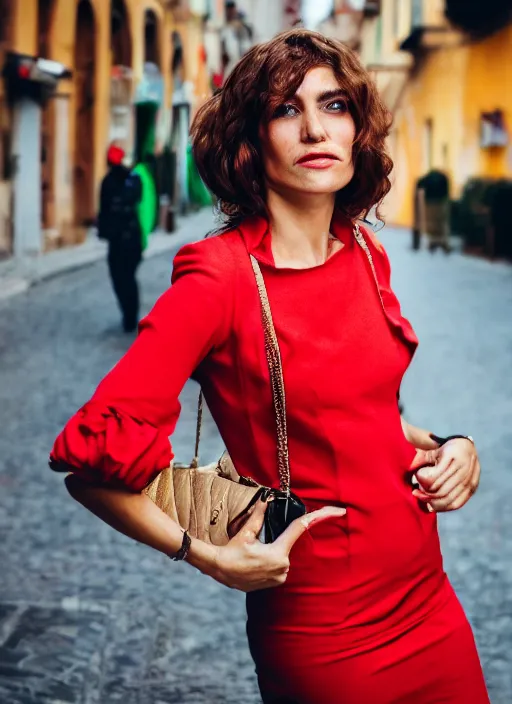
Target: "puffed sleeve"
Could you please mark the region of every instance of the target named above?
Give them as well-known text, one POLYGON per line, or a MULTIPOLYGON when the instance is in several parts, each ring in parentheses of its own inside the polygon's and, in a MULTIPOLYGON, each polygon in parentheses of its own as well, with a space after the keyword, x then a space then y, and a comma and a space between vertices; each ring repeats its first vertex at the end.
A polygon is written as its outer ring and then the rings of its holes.
POLYGON ((168 466, 173 456, 169 436, 174 430, 180 411, 178 397, 185 383, 198 365, 213 348, 223 344, 230 330, 233 293, 232 258, 228 245, 218 236, 182 248, 175 259, 171 287, 157 302, 151 312, 140 324, 138 337, 127 353, 105 377, 90 400, 68 422, 56 440, 50 455, 50 467, 57 471, 73 471, 87 479, 122 485, 139 492, 163 469, 168 466))

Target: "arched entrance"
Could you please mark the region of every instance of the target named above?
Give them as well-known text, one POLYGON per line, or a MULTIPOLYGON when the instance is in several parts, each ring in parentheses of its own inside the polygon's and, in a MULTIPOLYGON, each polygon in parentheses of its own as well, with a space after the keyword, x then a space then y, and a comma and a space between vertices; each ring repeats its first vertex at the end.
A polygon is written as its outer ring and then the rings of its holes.
POLYGON ((182 214, 187 212, 190 204, 189 199, 187 167, 187 148, 188 144, 191 114, 191 108, 185 86, 184 44, 181 34, 176 31, 172 31, 172 47, 173 51, 172 58, 173 91, 172 104, 172 125, 170 143, 175 165, 174 172, 175 176, 173 186, 173 203, 176 211, 182 214))
MULTIPOLYGON (((55 201, 54 190, 54 100, 50 99, 43 107, 41 117, 41 225, 45 233, 45 246, 50 246, 50 231, 54 226, 54 205, 55 201)), ((53 21, 55 6, 55 0, 38 0, 38 42, 37 53, 40 58, 51 58, 50 47, 50 34, 53 21)))
POLYGON ((76 17, 74 72, 75 125, 74 156, 74 196, 75 224, 79 226, 90 225, 94 218, 94 165, 93 161, 95 132, 94 117, 95 87, 95 19, 90 0, 79 0, 76 17))
POLYGON ((55 6, 55 0, 38 0, 38 55, 44 58, 48 58, 50 55, 50 34, 55 6))
POLYGON ((145 37, 145 62, 149 62, 158 65, 160 68, 160 42, 158 18, 153 10, 146 10, 145 15, 145 27, 144 31, 145 37))
POLYGON ((129 19, 124 0, 112 0, 111 7, 111 49, 112 53, 110 126, 109 141, 117 140, 127 153, 131 153, 133 127, 132 94, 133 81, 132 74, 132 42, 129 19))
POLYGON ((144 69, 142 78, 136 89, 135 99, 136 138, 135 153, 137 161, 152 162, 156 151, 156 140, 157 122, 163 101, 163 81, 160 66, 159 25, 157 15, 151 10, 146 10, 144 32, 145 43, 144 52, 144 69))
POLYGON ((112 0, 111 11, 111 34, 112 62, 113 66, 118 66, 131 67, 132 63, 132 42, 128 15, 124 0, 112 0))
POLYGON ((171 68, 173 79, 173 92, 175 93, 182 89, 185 76, 184 59, 184 49, 182 39, 180 33, 176 31, 173 31, 171 36, 172 48, 172 59, 171 68))

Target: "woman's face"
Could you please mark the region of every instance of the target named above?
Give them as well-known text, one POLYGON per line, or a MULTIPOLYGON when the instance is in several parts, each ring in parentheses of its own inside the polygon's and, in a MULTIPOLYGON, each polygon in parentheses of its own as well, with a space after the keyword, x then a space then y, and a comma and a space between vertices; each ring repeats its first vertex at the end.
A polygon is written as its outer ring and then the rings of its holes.
POLYGON ((348 109, 347 96, 341 89, 332 69, 324 65, 310 70, 292 99, 278 107, 268 122, 260 127, 259 135, 262 148, 262 155, 267 187, 283 195, 302 194, 332 194, 346 186, 353 177, 352 148, 355 136, 355 125, 348 109))

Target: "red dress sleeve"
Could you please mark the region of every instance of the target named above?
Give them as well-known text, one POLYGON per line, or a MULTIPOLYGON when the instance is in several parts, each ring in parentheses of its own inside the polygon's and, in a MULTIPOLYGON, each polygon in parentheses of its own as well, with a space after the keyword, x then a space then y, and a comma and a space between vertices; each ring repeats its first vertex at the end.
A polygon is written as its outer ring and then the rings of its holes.
POLYGON ((180 409, 178 398, 184 385, 195 369, 214 347, 222 344, 229 334, 232 308, 233 268, 230 250, 221 235, 182 248, 175 259, 171 287, 157 302, 152 311, 140 324, 138 337, 129 350, 101 382, 93 396, 68 422, 56 440, 50 455, 50 467, 57 471, 73 471, 85 478, 123 486, 139 492, 163 469, 168 466, 173 456, 169 438, 175 427, 180 409))

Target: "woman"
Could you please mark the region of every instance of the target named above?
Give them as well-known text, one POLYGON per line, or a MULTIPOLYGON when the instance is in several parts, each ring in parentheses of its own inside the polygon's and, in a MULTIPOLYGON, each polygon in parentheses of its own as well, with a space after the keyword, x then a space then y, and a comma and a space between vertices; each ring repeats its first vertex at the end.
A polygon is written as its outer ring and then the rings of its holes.
POLYGON ((471 439, 459 436, 446 442, 401 420, 397 400, 400 383, 418 342, 391 289, 389 263, 382 246, 365 230, 367 254, 355 240, 353 224, 388 192, 391 162, 384 150, 389 118, 369 77, 349 49, 316 33, 295 29, 251 50, 238 64, 223 89, 199 111, 193 127, 194 153, 203 178, 218 198, 229 223, 221 234, 183 248, 176 257, 172 285, 141 324, 138 339, 56 441, 51 465, 129 488, 133 493, 100 490, 97 512, 118 529, 166 554, 183 558, 220 582, 247 592, 249 641, 264 702, 301 704, 486 703, 488 699, 471 629, 443 570, 435 512, 461 508, 479 484, 478 458, 471 439), (282 358, 286 396, 292 487, 311 513, 295 522, 270 546, 257 541, 266 505, 260 503, 245 526, 226 547, 216 548, 192 539, 188 551, 181 530, 139 492, 173 459, 168 440, 179 414, 178 395, 192 372, 199 381, 237 470, 263 484, 278 486, 275 428, 260 309, 249 253, 258 260, 267 288, 282 358), (415 470, 420 486, 414 489, 410 479, 415 470))

